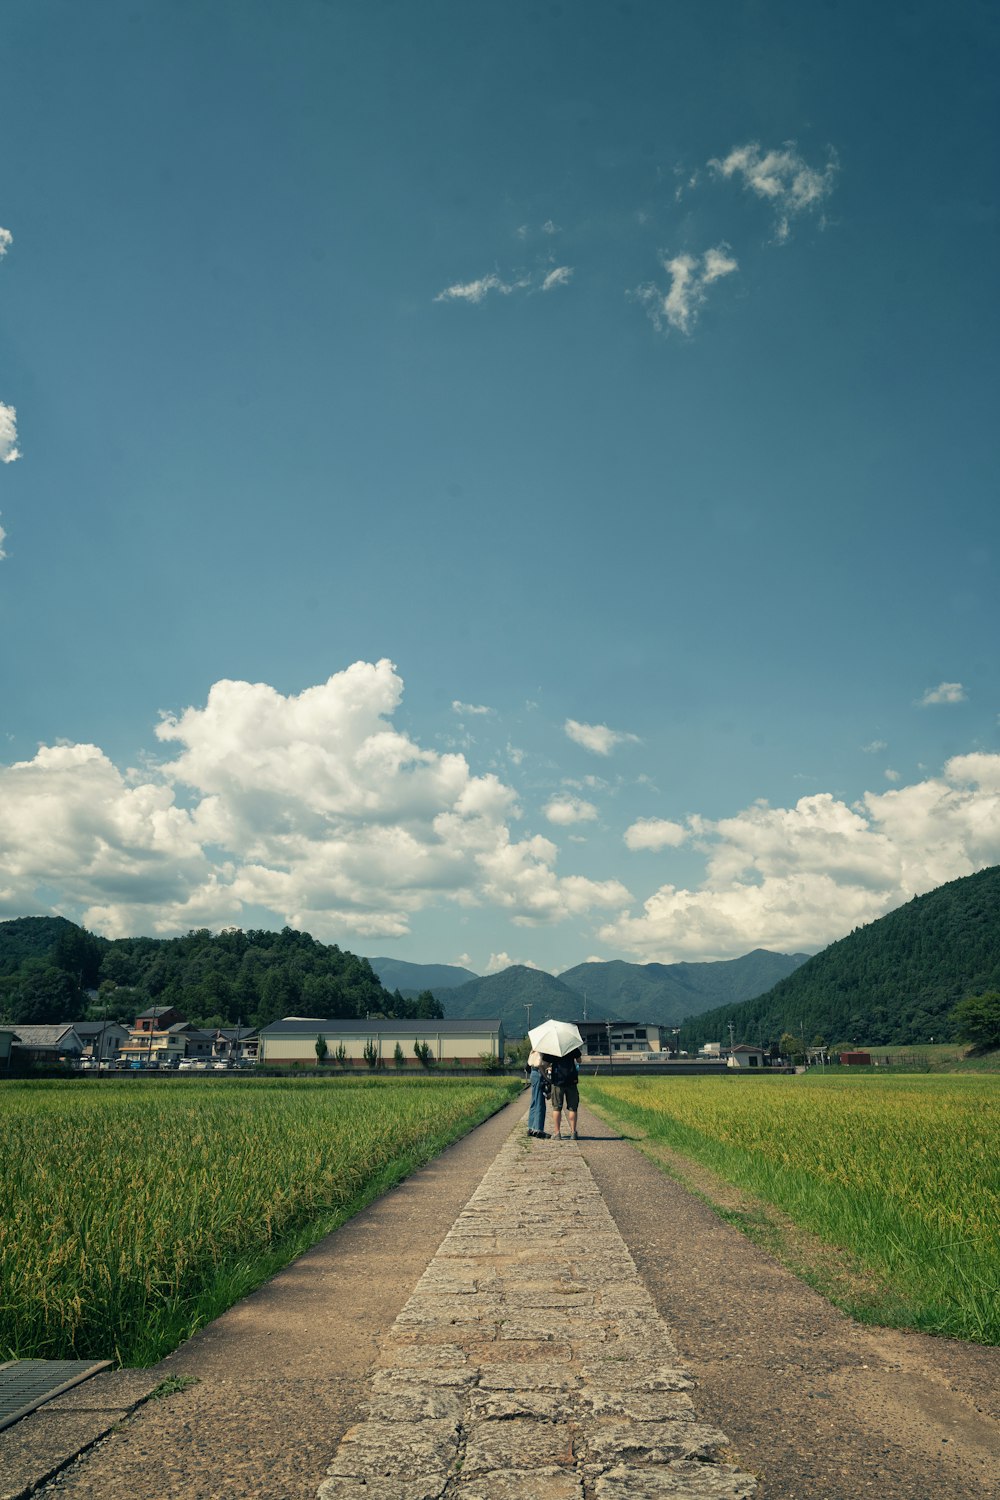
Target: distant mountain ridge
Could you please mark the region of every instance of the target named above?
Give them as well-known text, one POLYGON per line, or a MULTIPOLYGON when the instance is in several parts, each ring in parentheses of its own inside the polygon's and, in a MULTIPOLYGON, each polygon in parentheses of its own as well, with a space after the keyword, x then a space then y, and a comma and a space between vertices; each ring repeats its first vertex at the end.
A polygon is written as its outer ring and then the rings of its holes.
POLYGON ((759 995, 796 970, 810 957, 804 954, 785 955, 758 948, 738 959, 700 962, 634 964, 621 961, 580 964, 558 975, 561 981, 586 996, 588 1003, 602 1008, 600 1013, 616 1019, 629 1019, 661 1025, 677 1025, 690 1016, 725 1003, 737 1003, 759 995))
POLYGON ((1000 988, 1000 866, 994 866, 937 887, 830 945, 768 991, 741 1004, 693 1013, 681 1033, 682 1046, 690 1048, 706 1040, 727 1040, 730 1023, 736 1042, 776 1042, 785 1031, 811 1044, 818 1035, 831 1044, 909 1045, 954 1039, 950 1011, 965 997, 1000 988))
POLYGON ((385 988, 391 992, 398 989, 405 995, 409 992, 415 994, 426 989, 453 989, 479 977, 471 970, 454 965, 415 963, 387 957, 374 957, 367 960, 385 988))
POLYGON ((618 961, 579 964, 557 976, 523 966, 514 966, 493 975, 473 979, 438 996, 448 1017, 500 1016, 509 1035, 523 1035, 527 1013, 524 1006, 530 1004, 533 1025, 547 1016, 570 1020, 582 1019, 585 1009, 588 1019, 633 1020, 655 1025, 675 1026, 694 1013, 717 1006, 721 1000, 746 999, 761 993, 805 962, 807 955, 783 955, 759 949, 740 958, 715 962, 641 965, 618 961))

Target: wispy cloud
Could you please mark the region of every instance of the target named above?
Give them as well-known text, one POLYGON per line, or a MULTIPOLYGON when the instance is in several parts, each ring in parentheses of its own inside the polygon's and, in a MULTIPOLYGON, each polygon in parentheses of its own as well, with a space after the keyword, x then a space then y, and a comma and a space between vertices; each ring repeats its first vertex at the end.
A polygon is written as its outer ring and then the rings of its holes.
POLYGON ((872 754, 878 753, 887 749, 889 745, 884 740, 876 739, 861 748, 864 753, 872 754))
POLYGON ((556 287, 567 285, 572 277, 574 267, 562 266, 554 269, 545 276, 541 286, 541 292, 547 292, 556 287))
POLYGON ((542 226, 542 232, 547 235, 551 236, 560 232, 560 227, 556 225, 552 219, 547 219, 542 226))
POLYGON ((504 296, 523 291, 532 292, 537 291, 548 292, 558 287, 568 285, 572 277, 574 268, 570 266, 558 266, 544 273, 540 271, 521 273, 506 282, 496 271, 467 283, 456 283, 446 288, 435 296, 434 302, 464 302, 476 305, 481 304, 492 291, 504 296))
POLYGON ((617 745, 625 743, 639 743, 639 737, 630 733, 614 730, 605 725, 593 725, 567 719, 564 725, 564 731, 570 739, 596 754, 608 756, 617 745))
POLYGON ((13 237, 10 231, 0 226, 0 259, 4 256, 12 243, 13 237))
POLYGON ((966 701, 967 695, 962 684, 955 682, 941 682, 936 688, 927 690, 917 702, 917 706, 923 707, 942 704, 952 704, 966 701))
POLYGON ((494 715, 496 711, 491 706, 470 704, 456 699, 452 701, 452 710, 457 714, 465 716, 483 716, 494 715))
POLYGON ((3 545, 6 535, 4 528, 0 525, 0 560, 4 559, 7 555, 4 549, 3 545))
POLYGON ((832 191, 839 166, 835 152, 830 148, 825 168, 812 168, 798 152, 794 141, 788 141, 781 149, 766 151, 756 142, 733 148, 725 158, 711 160, 708 165, 724 179, 736 176, 743 181, 744 188, 772 205, 776 216, 775 241, 781 243, 788 239, 793 218, 818 209, 832 191))
POLYGON ((479 305, 492 290, 506 296, 528 284, 524 279, 510 283, 504 282, 496 272, 487 275, 466 283, 456 283, 444 289, 434 298, 434 302, 464 301, 479 305))
POLYGON ((17 446, 16 411, 14 407, 0 402, 0 462, 7 464, 14 462, 21 456, 20 451, 17 446))
POLYGON ((691 333, 706 299, 708 286, 738 270, 738 262, 729 253, 728 246, 722 244, 707 251, 701 258, 687 254, 662 259, 662 265, 671 277, 671 285, 666 294, 656 283, 648 283, 637 288, 631 295, 644 306, 657 331, 661 333, 666 325, 686 335, 691 333))

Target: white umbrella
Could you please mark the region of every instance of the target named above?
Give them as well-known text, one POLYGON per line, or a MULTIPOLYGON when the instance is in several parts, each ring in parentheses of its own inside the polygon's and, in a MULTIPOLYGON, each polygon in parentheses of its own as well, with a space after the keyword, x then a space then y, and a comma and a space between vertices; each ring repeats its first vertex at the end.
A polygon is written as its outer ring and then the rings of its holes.
POLYGON ((549 1019, 529 1031, 528 1035, 534 1049, 540 1052, 556 1056, 564 1056, 577 1049, 583 1049, 584 1041, 577 1027, 571 1023, 549 1019))

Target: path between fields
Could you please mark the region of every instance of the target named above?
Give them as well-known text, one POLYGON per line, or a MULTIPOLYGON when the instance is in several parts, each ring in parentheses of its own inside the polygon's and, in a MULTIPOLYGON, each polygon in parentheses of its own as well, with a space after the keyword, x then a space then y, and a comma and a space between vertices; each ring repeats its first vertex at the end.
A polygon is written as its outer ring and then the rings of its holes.
MULTIPOLYGON (((581 1143, 536 1143, 533 1151, 580 1153, 697 1388, 692 1393, 698 1419, 721 1428, 731 1440, 730 1461, 759 1476, 761 1500, 924 1500, 977 1500, 1000 1491, 1000 1355, 993 1349, 858 1326, 752 1244, 593 1115, 583 1111, 581 1143)), ((199 1384, 142 1407, 38 1493, 73 1500, 313 1500, 346 1430, 364 1417, 382 1340, 525 1109, 518 1100, 313 1249, 161 1363, 156 1376, 194 1376, 199 1384)))

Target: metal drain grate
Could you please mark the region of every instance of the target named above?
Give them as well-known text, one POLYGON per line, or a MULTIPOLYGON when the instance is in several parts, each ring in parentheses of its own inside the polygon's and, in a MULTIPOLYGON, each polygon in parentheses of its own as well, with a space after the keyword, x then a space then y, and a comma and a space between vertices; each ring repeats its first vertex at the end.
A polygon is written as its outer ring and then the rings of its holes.
POLYGON ((48 1401, 70 1389, 89 1377, 110 1366, 111 1361, 63 1360, 34 1359, 8 1362, 0 1365, 0 1430, 4 1429, 48 1401))

